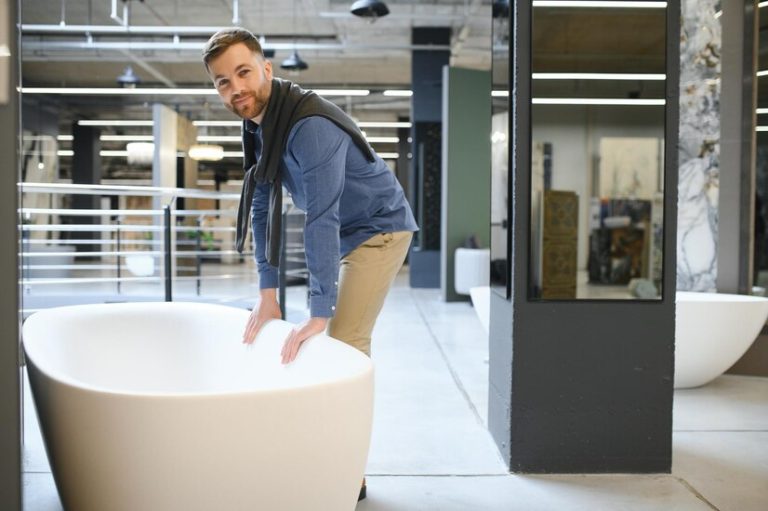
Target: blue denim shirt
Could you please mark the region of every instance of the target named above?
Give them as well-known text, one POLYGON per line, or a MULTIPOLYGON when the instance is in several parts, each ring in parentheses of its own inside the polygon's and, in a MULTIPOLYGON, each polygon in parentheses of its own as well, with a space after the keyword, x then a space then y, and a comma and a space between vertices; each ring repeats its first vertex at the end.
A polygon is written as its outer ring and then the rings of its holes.
MULTIPOLYGON (((376 234, 384 232, 417 231, 418 227, 399 183, 394 174, 377 154, 371 163, 345 131, 328 119, 316 116, 303 119, 296 123, 289 134, 281 165, 283 185, 291 195, 294 204, 305 213, 304 241, 307 266, 309 271, 310 313, 312 317, 332 317, 335 311, 340 260, 359 245, 376 234)), ((267 212, 269 205, 269 184, 256 186, 251 211, 254 244, 261 289, 278 287, 278 270, 268 263, 265 256, 267 212)), ((260 127, 253 125, 254 130, 256 159, 260 157, 262 145, 260 127)))

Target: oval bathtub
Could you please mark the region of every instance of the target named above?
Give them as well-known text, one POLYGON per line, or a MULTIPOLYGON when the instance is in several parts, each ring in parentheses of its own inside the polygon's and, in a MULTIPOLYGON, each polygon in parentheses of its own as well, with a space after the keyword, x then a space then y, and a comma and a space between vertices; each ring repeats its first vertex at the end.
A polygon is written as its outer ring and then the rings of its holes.
POLYGON ((704 385, 725 372, 747 351, 765 324, 768 317, 768 298, 745 295, 687 292, 678 291, 676 295, 675 370, 675 388, 688 388, 704 385))
POLYGON ((373 409, 373 371, 370 359, 350 346, 320 334, 304 344, 293 364, 282 366, 279 353, 292 325, 282 321, 268 322, 253 345, 242 345, 241 338, 249 311, 216 305, 175 302, 89 305, 45 310, 29 316, 22 329, 31 386, 52 471, 64 508, 79 511, 172 511, 185 510, 342 511, 355 509, 369 449, 373 409))
MULTIPOLYGON (((744 295, 688 292, 677 291, 676 297, 675 366, 675 388, 688 388, 704 385, 729 369, 747 350, 760 332, 768 317, 768 298, 744 295)), ((490 286, 470 288, 473 305, 484 329, 488 334, 490 321, 490 286)))

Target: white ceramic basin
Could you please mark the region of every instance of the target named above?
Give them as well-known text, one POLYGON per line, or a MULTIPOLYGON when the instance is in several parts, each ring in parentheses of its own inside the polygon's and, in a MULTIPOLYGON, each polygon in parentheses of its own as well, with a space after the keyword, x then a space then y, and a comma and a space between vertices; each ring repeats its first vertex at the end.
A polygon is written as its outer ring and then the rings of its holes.
POLYGON ((292 325, 281 320, 268 323, 252 346, 242 345, 241 336, 249 311, 210 304, 174 303, 133 303, 66 307, 41 311, 29 317, 23 327, 24 346, 32 389, 53 474, 64 508, 79 511, 166 511, 187 510, 352 511, 355 507, 368 453, 372 423, 373 374, 370 359, 350 346, 320 334, 305 343, 293 364, 282 366, 279 352, 292 325))
POLYGON ((675 372, 675 388, 686 388, 704 385, 725 372, 746 352, 760 332, 768 317, 768 298, 742 295, 687 292, 678 291, 676 295, 675 372))

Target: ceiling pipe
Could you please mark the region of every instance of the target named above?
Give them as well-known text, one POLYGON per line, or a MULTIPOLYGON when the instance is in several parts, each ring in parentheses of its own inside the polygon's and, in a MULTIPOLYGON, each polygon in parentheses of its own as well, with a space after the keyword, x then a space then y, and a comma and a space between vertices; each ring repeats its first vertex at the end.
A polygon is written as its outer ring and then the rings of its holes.
POLYGON ((123 3, 123 15, 121 19, 116 12, 118 11, 117 4, 118 0, 111 0, 111 11, 110 18, 117 22, 120 25, 124 27, 128 27, 130 14, 129 7, 129 2, 124 0, 123 3))
MULTIPOLYGON (((229 27, 223 26, 152 26, 80 25, 64 25, 66 26, 47 24, 21 24, 22 34, 53 34, 98 35, 102 34, 163 35, 196 36, 195 35, 208 37, 219 30, 229 27)), ((305 37, 313 39, 337 39, 337 34, 313 34, 305 37)), ((272 34, 269 38, 293 37, 293 35, 272 34)))

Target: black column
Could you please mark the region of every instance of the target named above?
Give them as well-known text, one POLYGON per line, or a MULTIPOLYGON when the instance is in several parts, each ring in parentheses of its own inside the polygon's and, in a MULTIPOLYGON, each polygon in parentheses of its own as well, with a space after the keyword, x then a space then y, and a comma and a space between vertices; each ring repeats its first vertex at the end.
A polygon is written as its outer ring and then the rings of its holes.
MULTIPOLYGON (((100 184, 101 180, 100 137, 101 132, 99 128, 88 126, 79 126, 76 121, 72 126, 73 141, 72 184, 100 184)), ((76 194, 72 198, 72 208, 77 209, 98 209, 100 205, 100 196, 76 194)), ((62 219, 67 223, 95 224, 100 222, 98 217, 85 217, 81 216, 62 219)), ((84 239, 98 239, 101 234, 97 232, 81 232, 72 234, 73 237, 84 239)), ((77 251, 91 251, 94 247, 86 245, 77 245, 77 251)))
POLYGON ((667 32, 663 299, 651 301, 620 300, 612 301, 534 301, 528 296, 531 148, 531 2, 513 2, 514 45, 510 45, 510 85, 511 217, 509 249, 511 296, 508 300, 504 289, 491 292, 489 429, 511 471, 528 473, 668 473, 671 469, 672 409, 674 357, 677 190, 677 155, 679 87, 679 0, 668 1, 667 32))
MULTIPOLYGON (((410 257, 410 283, 412 287, 440 288, 440 222, 441 192, 442 84, 442 68, 449 64, 450 50, 440 50, 414 50, 412 54, 412 165, 410 191, 410 201, 421 230, 415 235, 410 257)), ((447 47, 450 43, 450 27, 419 27, 412 30, 412 44, 417 45, 439 45, 447 47)))

